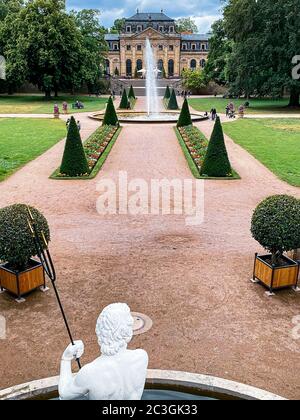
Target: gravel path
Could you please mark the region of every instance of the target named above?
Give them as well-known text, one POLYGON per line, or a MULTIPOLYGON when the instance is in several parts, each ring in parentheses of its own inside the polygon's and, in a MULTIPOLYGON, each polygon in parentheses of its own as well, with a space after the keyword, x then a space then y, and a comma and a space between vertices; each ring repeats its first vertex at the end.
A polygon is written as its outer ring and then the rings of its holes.
MULTIPOLYGON (((134 311, 147 313, 155 323, 149 332, 134 339, 132 346, 141 346, 149 352, 151 368, 184 370, 214 375, 260 387, 290 398, 300 398, 299 376, 296 367, 299 363, 300 343, 292 339, 292 318, 299 313, 300 296, 289 290, 280 293, 274 298, 267 298, 261 286, 250 283, 254 253, 261 249, 251 237, 249 230, 252 211, 259 201, 273 193, 288 193, 300 197, 300 189, 291 187, 278 179, 243 149, 226 137, 228 149, 233 165, 243 179, 235 181, 205 181, 205 222, 199 227, 187 227, 183 216, 174 215, 160 216, 131 215, 101 216, 96 213, 97 183, 106 176, 117 180, 118 171, 128 171, 129 179, 140 177, 148 181, 153 178, 192 178, 171 125, 127 125, 123 130, 97 179, 85 181, 54 181, 47 178, 60 163, 63 147, 62 142, 0 184, 0 207, 17 202, 24 202, 38 207, 49 220, 52 233, 51 247, 58 274, 58 285, 75 336, 86 343, 85 363, 97 356, 98 350, 94 332, 96 318, 104 305, 117 301, 126 301, 134 311)), ((6 293, 0 296, 1 314, 7 318, 8 339, 0 342, 2 371, 0 387, 58 374, 60 355, 68 341, 52 290, 45 294, 37 292, 30 295, 24 304, 18 306, 6 293)), ((97 127, 98 123, 80 114, 84 138, 97 127)), ((207 136, 212 131, 212 122, 198 123, 207 136)), ((143 99, 138 99, 136 110, 144 108, 143 99)))

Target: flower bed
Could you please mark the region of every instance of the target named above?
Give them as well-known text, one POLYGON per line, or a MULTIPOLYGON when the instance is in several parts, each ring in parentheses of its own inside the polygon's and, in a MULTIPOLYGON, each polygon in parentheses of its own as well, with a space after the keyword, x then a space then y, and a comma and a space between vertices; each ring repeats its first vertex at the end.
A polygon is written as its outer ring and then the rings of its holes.
POLYGON ((191 171, 195 178, 202 179, 215 179, 232 180, 241 179, 237 172, 233 170, 232 176, 228 177, 220 178, 216 178, 201 176, 201 167, 203 164, 209 142, 202 132, 196 127, 190 125, 190 126, 175 128, 176 134, 191 171))
POLYGON ((88 162, 89 168, 91 173, 96 165, 101 156, 105 151, 110 142, 114 136, 119 127, 113 126, 102 126, 95 131, 88 139, 84 144, 84 148, 88 162))
POLYGON ((200 170, 204 160, 208 145, 208 141, 205 136, 201 133, 199 129, 193 126, 188 126, 184 127, 177 128, 193 161, 196 166, 200 176, 200 170))
POLYGON ((106 125, 100 127, 88 138, 84 144, 84 148, 88 163, 89 168, 89 172, 81 176, 77 177, 69 177, 60 173, 60 167, 51 175, 50 179, 65 179, 69 180, 73 179, 91 179, 95 177, 103 165, 115 142, 116 141, 121 130, 121 127, 115 126, 110 126, 106 125))

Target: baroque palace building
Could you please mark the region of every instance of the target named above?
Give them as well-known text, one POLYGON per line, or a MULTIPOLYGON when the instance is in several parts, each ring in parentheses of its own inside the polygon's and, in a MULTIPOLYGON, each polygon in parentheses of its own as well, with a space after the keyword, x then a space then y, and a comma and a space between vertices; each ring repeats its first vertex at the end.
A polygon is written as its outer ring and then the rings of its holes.
POLYGON ((209 48, 209 35, 184 33, 182 34, 176 32, 175 20, 165 15, 162 10, 160 13, 141 13, 137 10, 135 15, 125 20, 124 28, 120 34, 106 34, 106 40, 108 44, 108 53, 106 61, 106 73, 112 75, 119 75, 122 77, 138 77, 137 71, 142 69, 145 65, 144 51, 146 38, 149 38, 156 57, 158 69, 162 71, 162 76, 179 78, 183 70, 188 68, 193 69, 203 68, 206 62, 209 48))

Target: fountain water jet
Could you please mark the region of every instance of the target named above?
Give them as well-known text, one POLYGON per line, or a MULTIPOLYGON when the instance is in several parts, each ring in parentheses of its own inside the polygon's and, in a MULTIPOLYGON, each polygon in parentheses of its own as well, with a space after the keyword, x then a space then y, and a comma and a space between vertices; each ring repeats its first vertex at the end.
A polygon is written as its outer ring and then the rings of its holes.
POLYGON ((157 85, 157 76, 159 71, 157 68, 155 59, 152 47, 149 39, 147 37, 146 42, 146 87, 147 107, 147 111, 148 117, 155 116, 159 114, 159 103, 157 85))

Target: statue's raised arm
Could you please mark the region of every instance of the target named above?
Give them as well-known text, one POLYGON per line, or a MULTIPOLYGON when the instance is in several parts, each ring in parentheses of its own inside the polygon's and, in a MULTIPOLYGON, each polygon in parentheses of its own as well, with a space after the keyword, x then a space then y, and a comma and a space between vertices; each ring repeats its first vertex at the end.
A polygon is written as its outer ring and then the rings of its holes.
POLYGON ((77 341, 74 346, 69 345, 62 356, 59 386, 60 398, 65 400, 85 397, 91 400, 139 400, 142 396, 145 384, 148 362, 148 354, 143 350, 128 350, 127 347, 133 336, 133 319, 131 315, 129 307, 125 304, 118 303, 110 305, 103 310, 98 319, 96 327, 96 332, 101 350, 101 356, 91 363, 86 365, 75 375, 73 375, 71 365, 73 360, 81 356, 84 352, 84 346, 81 341, 77 341))

